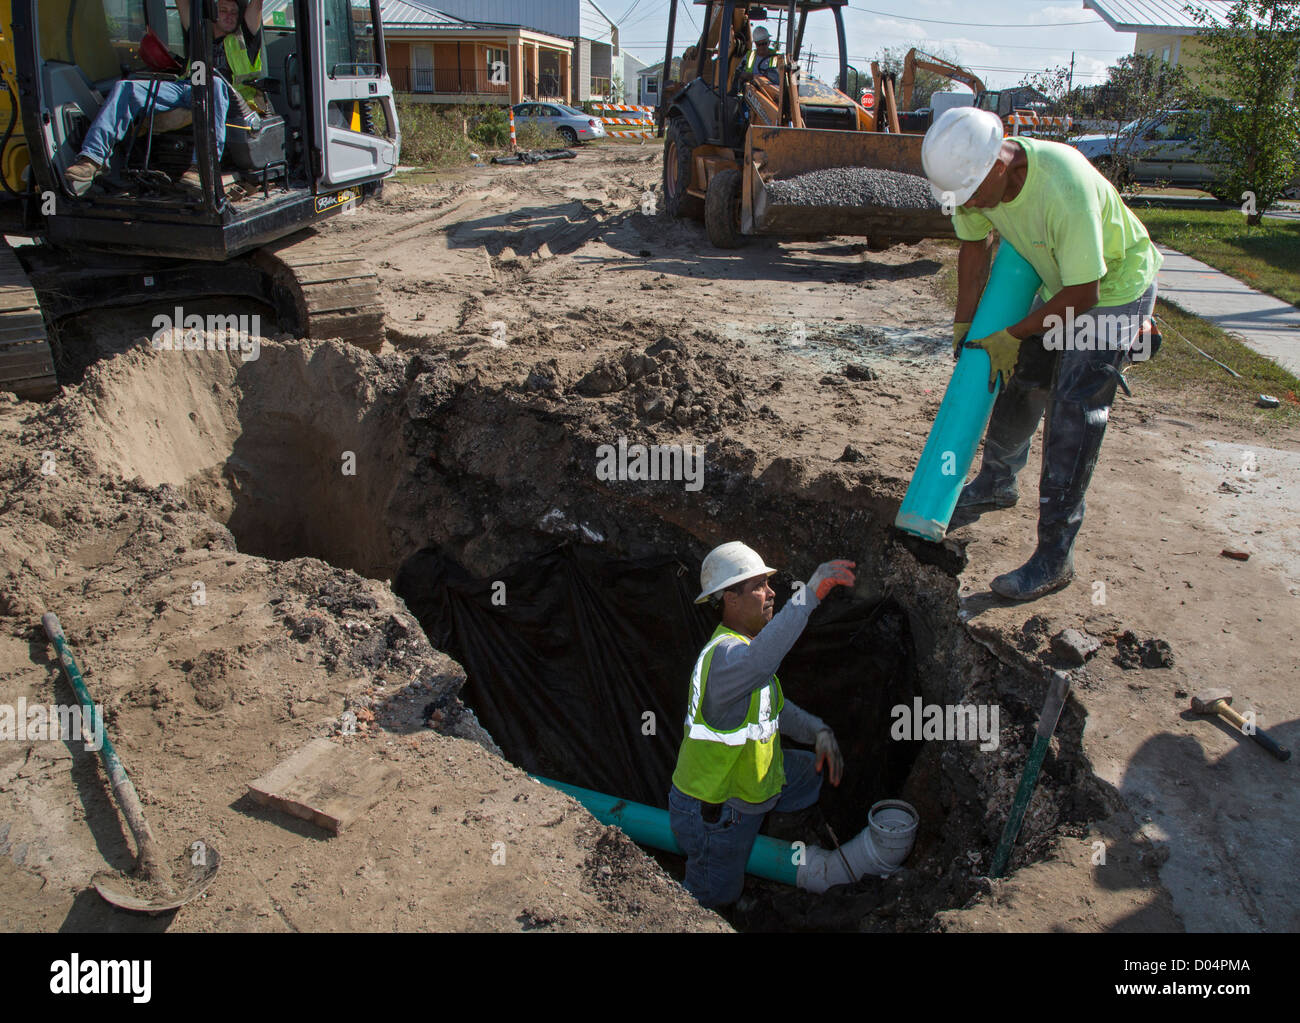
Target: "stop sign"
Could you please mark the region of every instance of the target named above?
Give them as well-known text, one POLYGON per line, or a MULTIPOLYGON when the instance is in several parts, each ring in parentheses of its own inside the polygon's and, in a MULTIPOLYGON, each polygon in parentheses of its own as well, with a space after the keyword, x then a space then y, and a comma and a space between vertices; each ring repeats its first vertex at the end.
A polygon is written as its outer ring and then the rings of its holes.
POLYGON ((874 92, 864 92, 861 101, 861 105, 867 108, 873 107, 874 103, 874 92))

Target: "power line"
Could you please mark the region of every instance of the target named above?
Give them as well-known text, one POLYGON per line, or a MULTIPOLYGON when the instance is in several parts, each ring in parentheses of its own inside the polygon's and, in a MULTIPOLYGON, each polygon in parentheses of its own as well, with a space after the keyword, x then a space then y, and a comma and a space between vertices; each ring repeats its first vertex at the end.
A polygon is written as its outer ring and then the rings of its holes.
POLYGON ((657 15, 664 17, 666 23, 667 4, 673 0, 667 0, 667 2, 655 7, 650 8, 632 21, 623 27, 627 28, 633 25, 641 23, 657 15))
POLYGON ((899 18, 909 21, 967 27, 988 28, 1017 28, 1021 29, 1036 28, 1055 28, 1063 26, 1104 24, 1100 19, 1036 25, 1027 25, 1022 22, 1018 23, 984 23, 953 21, 934 19, 920 18, 909 15, 890 12, 886 12, 854 6, 850 4, 849 9, 884 17, 899 18))
POLYGON ((633 2, 629 8, 623 12, 618 21, 617 24, 621 26, 633 12, 642 0, 633 0, 633 2))

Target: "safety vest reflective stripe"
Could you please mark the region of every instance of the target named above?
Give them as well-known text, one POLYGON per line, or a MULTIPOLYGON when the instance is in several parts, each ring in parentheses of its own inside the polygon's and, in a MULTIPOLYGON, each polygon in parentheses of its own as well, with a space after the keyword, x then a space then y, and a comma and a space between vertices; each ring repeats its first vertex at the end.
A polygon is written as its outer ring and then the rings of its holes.
POLYGON ((736 634, 727 633, 711 640, 702 651, 693 669, 689 702, 685 724, 687 737, 698 740, 717 742, 730 746, 742 746, 748 741, 765 742, 778 732, 779 714, 772 716, 770 683, 764 686, 759 695, 758 721, 743 723, 735 729, 728 731, 713 730, 704 722, 701 712, 702 688, 704 664, 711 653, 723 639, 736 634))

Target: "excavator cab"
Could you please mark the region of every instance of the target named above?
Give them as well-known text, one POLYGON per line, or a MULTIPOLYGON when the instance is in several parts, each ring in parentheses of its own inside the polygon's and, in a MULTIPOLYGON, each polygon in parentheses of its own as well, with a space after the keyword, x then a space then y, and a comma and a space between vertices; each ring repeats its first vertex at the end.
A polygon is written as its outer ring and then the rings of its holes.
POLYGON ((364 261, 309 229, 327 218, 352 211, 380 190, 399 162, 400 134, 385 54, 379 0, 238 0, 240 21, 260 8, 260 34, 235 30, 240 40, 261 39, 257 54, 240 47, 244 68, 225 117, 218 123, 216 70, 230 62, 223 38, 213 31, 222 8, 220 0, 0 0, 0 129, 0 229, 33 241, 13 248, 0 243, 0 388, 27 397, 49 397, 72 361, 61 348, 61 325, 85 312, 202 300, 250 299, 274 312, 281 328, 301 336, 340 338, 374 351, 384 339, 377 275, 364 261), (65 179, 95 121, 124 81, 145 95, 143 106, 88 191, 76 195, 65 179), (165 82, 168 91, 187 88, 188 105, 156 101, 165 82), (179 178, 195 166, 201 188, 182 188, 179 178))
POLYGON ((223 260, 252 249, 374 192, 396 166, 399 139, 391 83, 386 74, 378 0, 263 0, 259 78, 254 84, 254 129, 244 122, 233 103, 223 124, 215 123, 214 84, 206 69, 216 67, 221 42, 212 38, 218 3, 205 0, 12 0, 13 51, 29 170, 25 182, 48 239, 59 246, 100 246, 152 255, 223 260), (179 79, 192 90, 192 111, 147 109, 114 150, 108 170, 89 193, 79 198, 67 190, 62 174, 76 158, 92 122, 118 81, 177 81, 177 74, 152 70, 141 52, 146 35, 155 37, 184 65, 179 79), (193 154, 203 185, 201 196, 168 186, 189 166, 193 154), (222 161, 216 159, 219 133, 226 139, 222 161), (186 4, 188 18, 182 20, 175 4, 186 4), (129 234, 121 230, 124 218, 133 224, 129 234))

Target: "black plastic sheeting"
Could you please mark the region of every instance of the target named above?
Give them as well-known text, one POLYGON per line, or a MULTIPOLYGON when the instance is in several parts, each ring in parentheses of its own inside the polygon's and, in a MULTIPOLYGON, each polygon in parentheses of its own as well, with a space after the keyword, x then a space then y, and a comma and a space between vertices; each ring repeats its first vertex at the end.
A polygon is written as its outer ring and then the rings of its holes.
MULTIPOLYGON (((698 592, 698 568, 667 557, 617 562, 593 547, 564 546, 533 560, 512 566, 496 579, 477 579, 432 549, 417 553, 400 569, 395 588, 421 622, 432 644, 462 663, 470 679, 461 695, 511 760, 528 771, 664 808, 682 732, 691 668, 719 619, 709 607, 692 604, 698 592)), ((861 828, 871 801, 897 795, 920 745, 889 740, 890 707, 910 702, 915 692, 913 647, 905 615, 891 599, 868 601, 840 592, 815 611, 807 629, 779 670, 786 697, 823 718, 834 729, 848 765, 841 788, 823 787, 822 805, 833 824, 861 828)), ((788 580, 776 576, 778 609, 790 595, 788 580)))

